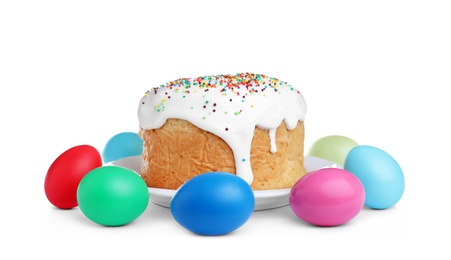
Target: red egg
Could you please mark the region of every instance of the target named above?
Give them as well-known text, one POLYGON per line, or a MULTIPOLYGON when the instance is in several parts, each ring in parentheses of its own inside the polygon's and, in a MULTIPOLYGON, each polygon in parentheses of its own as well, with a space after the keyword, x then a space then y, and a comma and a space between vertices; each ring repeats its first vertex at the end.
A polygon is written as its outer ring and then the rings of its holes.
POLYGON ((89 145, 80 145, 71 148, 62 153, 51 165, 47 172, 44 184, 45 193, 48 199, 55 207, 63 209, 69 209, 78 206, 77 197, 77 188, 82 178, 90 171, 98 167, 102 166, 102 161, 101 156, 97 149, 89 145))

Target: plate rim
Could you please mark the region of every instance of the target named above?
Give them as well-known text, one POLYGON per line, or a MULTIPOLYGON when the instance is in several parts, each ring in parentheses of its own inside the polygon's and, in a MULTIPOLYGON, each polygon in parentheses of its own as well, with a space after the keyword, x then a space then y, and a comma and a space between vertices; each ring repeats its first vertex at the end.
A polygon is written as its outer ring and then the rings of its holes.
MULTIPOLYGON (((285 206, 289 204, 288 198, 292 188, 281 188, 283 189, 259 190, 253 190, 255 198, 255 207, 254 211, 273 209, 285 206)), ((158 188, 148 187, 149 195, 149 200, 153 203, 160 206, 165 207, 169 209, 171 201, 177 190, 169 189, 158 188)), ((306 169, 308 173, 314 170, 322 168, 326 168, 341 167, 333 162, 322 158, 311 156, 305 155, 304 158, 304 166, 307 159, 321 161, 325 166, 317 168, 311 169, 306 169)), ((105 165, 112 165, 121 166, 127 168, 132 168, 122 165, 118 164, 118 162, 124 163, 135 163, 140 160, 141 155, 131 156, 122 158, 111 162, 106 163, 105 165)), ((135 170, 131 169, 139 175, 141 174, 135 170)))

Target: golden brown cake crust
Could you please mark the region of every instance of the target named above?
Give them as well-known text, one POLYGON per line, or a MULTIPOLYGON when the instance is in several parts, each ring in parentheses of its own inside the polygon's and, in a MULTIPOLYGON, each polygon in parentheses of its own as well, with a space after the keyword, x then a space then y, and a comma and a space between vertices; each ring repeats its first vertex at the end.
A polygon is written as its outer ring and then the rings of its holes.
MULTIPOLYGON (((236 174, 233 152, 226 142, 219 137, 209 132, 202 130, 189 122, 181 119, 168 119, 161 128, 149 130, 140 128, 139 133, 144 142, 142 158, 141 175, 149 187, 175 190, 191 178, 202 173, 214 171, 221 171, 236 174)), ((251 165, 254 177, 251 186, 253 190, 263 190, 291 188, 297 180, 305 174, 303 150, 304 132, 304 123, 300 120, 294 130, 287 130, 285 123, 281 123, 276 132, 277 153, 270 153, 270 138, 267 130, 262 130, 256 126, 251 148, 251 165)))

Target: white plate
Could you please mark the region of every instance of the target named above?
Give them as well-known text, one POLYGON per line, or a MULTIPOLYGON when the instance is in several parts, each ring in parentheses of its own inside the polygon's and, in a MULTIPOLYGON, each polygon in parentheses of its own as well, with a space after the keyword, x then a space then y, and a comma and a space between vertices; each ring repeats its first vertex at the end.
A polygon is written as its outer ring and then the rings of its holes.
MULTIPOLYGON (((255 199, 255 211, 271 209, 289 205, 289 194, 291 189, 278 189, 276 190, 254 191, 255 199)), ((172 190, 155 188, 149 188, 150 200, 155 204, 169 208, 172 197, 175 195, 176 190, 172 190)), ((315 157, 305 156, 304 163, 307 172, 322 168, 336 168, 340 166, 330 161, 315 157)), ((111 162, 110 164, 127 168, 139 173, 141 165, 141 156, 132 156, 111 162)))

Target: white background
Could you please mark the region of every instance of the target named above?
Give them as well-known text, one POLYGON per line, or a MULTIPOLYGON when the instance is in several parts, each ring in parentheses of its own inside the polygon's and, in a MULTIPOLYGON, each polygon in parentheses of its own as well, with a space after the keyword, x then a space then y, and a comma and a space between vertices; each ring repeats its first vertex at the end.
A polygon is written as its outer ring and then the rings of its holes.
POLYGON ((0 1, 0 90, 1 122, 0 149, 2 158, 0 195, 2 222, 0 259, 15 259, 29 257, 40 259, 180 259, 189 258, 260 259, 407 259, 414 256, 424 259, 449 259, 450 211, 450 151, 451 141, 449 89, 451 84, 451 4, 447 1, 292 1, 147 1, 0 1), (205 237, 190 233, 174 221, 168 209, 151 204, 138 219, 126 226, 109 228, 94 224, 78 210, 57 210, 46 200, 43 185, 48 167, 59 154, 74 145, 89 144, 101 150, 108 139, 116 133, 138 130, 137 113, 138 101, 147 89, 177 78, 238 72, 260 73, 287 81, 301 90, 307 102, 306 135, 306 153, 311 144, 320 137, 335 134, 348 136, 359 143, 379 147, 393 156, 403 169, 406 181, 405 195, 393 208, 378 211, 365 208, 357 217, 343 226, 323 228, 308 225, 296 217, 288 207, 254 213, 246 224, 234 232, 221 237, 205 237))

